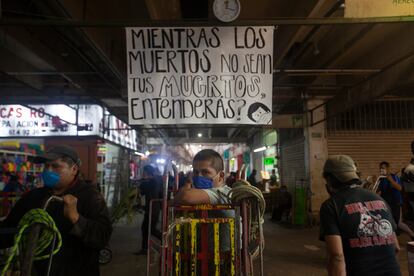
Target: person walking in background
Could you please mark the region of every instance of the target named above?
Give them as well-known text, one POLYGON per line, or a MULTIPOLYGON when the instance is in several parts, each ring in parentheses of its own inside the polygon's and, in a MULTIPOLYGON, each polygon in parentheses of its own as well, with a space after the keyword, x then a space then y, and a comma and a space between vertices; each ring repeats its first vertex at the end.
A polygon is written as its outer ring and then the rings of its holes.
POLYGON ((251 185, 257 187, 257 183, 258 184, 256 179, 257 175, 257 170, 255 169, 253 169, 250 175, 247 180, 251 185))
POLYGON ((414 221, 414 141, 412 141, 411 146, 412 157, 408 165, 402 169, 401 180, 401 184, 402 184, 405 195, 404 200, 406 200, 408 212, 408 216, 406 216, 410 221, 414 221))
POLYGON ((409 235, 414 240, 414 233, 409 227, 409 226, 402 221, 402 214, 401 207, 403 203, 402 192, 402 186, 399 177, 396 175, 391 173, 390 169, 390 165, 387 161, 382 161, 379 166, 381 179, 380 180, 377 193, 387 202, 391 209, 393 217, 399 229, 403 231, 409 235))
POLYGON ((288 190, 286 185, 282 185, 275 193, 275 198, 274 200, 271 220, 274 221, 281 221, 284 215, 286 215, 288 221, 289 216, 292 206, 292 196, 290 192, 288 190))
POLYGON ((325 241, 328 254, 328 275, 359 276, 363 275, 376 276, 400 276, 401 272, 397 261, 396 254, 400 249, 395 233, 396 225, 393 219, 391 211, 385 201, 379 195, 360 187, 361 182, 358 175, 355 163, 350 156, 343 155, 332 155, 326 161, 323 170, 323 175, 330 198, 323 203, 320 209, 320 240, 325 241))
MULTIPOLYGON (((144 218, 141 226, 142 238, 141 246, 141 250, 136 253, 138 255, 143 255, 147 254, 149 231, 148 233, 149 227, 150 203, 152 199, 158 199, 162 198, 162 191, 163 187, 158 178, 155 174, 156 172, 155 168, 150 165, 146 165, 143 169, 143 177, 142 181, 140 185, 140 193, 145 196, 144 218)), ((160 202, 154 202, 153 205, 151 220, 151 233, 158 238, 161 239, 162 234, 156 227, 158 222, 161 209, 161 205, 160 202)))

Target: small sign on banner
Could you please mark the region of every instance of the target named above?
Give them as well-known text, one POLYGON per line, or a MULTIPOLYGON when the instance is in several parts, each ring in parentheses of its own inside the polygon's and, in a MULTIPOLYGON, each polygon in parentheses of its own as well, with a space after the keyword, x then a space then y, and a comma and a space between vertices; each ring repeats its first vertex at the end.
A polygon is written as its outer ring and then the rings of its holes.
POLYGON ((272 118, 273 32, 274 26, 252 27, 236 27, 127 28, 126 27, 129 117, 129 125, 156 124, 243 124, 266 125, 271 124, 272 118))
POLYGON ((414 0, 350 0, 345 0, 345 18, 357 18, 380 17, 403 16, 414 16, 414 0))

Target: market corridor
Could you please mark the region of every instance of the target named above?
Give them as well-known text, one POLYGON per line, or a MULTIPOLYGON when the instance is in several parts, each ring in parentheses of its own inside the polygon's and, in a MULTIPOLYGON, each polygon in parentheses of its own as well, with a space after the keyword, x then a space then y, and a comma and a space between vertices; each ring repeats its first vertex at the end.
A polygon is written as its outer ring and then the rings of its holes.
MULTIPOLYGON (((325 266, 326 261, 324 243, 317 240, 319 227, 307 228, 293 228, 287 225, 274 223, 266 221, 264 229, 266 244, 264 252, 264 267, 266 276, 276 276, 280 275, 287 276, 311 276, 328 275, 325 266)), ((101 267, 101 276, 145 275, 146 267, 146 257, 134 255, 140 243, 140 232, 139 228, 142 217, 138 215, 131 224, 120 223, 115 226, 110 245, 113 252, 113 257, 112 262, 101 267)), ((408 275, 405 244, 409 238, 404 235, 400 235, 399 240, 402 249, 398 257, 401 267, 402 275, 408 275)))

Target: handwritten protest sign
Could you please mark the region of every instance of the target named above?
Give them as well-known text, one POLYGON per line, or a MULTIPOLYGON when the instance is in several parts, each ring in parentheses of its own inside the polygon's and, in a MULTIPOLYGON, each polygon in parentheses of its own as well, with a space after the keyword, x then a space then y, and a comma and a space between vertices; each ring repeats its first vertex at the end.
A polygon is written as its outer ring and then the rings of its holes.
POLYGON ((273 34, 273 27, 196 27, 192 28, 126 28, 127 48, 127 61, 129 108, 129 124, 271 124, 272 110, 273 34))

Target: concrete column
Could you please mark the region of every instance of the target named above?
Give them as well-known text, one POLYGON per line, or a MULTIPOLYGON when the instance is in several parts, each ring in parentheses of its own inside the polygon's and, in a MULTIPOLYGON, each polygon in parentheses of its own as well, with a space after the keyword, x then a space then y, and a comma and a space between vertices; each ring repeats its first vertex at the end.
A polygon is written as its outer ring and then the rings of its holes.
MULTIPOLYGON (((304 129, 305 141, 305 163, 309 177, 310 187, 312 194, 310 205, 311 211, 313 216, 318 220, 320 206, 329 196, 326 191, 325 184, 322 174, 324 164, 328 156, 327 136, 326 129, 326 123, 325 121, 313 126, 310 126, 310 116, 308 116, 308 126, 304 129)), ((325 114, 325 105, 313 111, 313 121, 318 121, 324 118, 325 114)), ((318 106, 324 102, 322 100, 312 99, 307 102, 307 109, 310 110, 318 106)))

